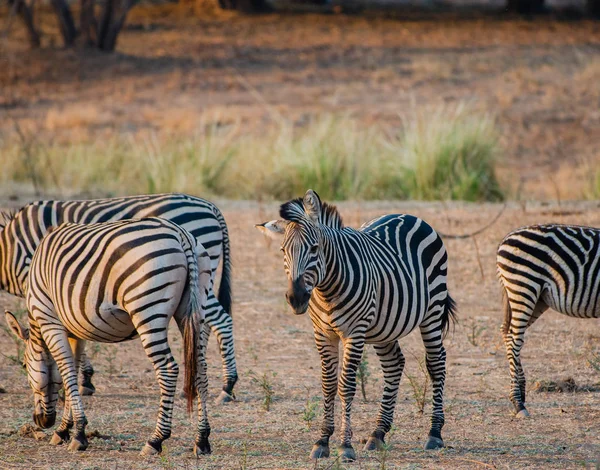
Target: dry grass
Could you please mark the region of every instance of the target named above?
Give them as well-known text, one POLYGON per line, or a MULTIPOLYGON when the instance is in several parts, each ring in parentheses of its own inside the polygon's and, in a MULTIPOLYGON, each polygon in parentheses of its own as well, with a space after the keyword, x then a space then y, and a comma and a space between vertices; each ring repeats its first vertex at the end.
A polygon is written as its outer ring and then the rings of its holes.
MULTIPOLYGON (((327 199, 440 199, 493 200, 503 197, 495 176, 495 161, 500 152, 494 121, 461 104, 455 108, 446 106, 425 110, 415 110, 414 116, 390 138, 378 125, 363 127, 354 117, 323 114, 295 125, 282 118, 271 128, 261 135, 245 133, 240 122, 226 122, 218 116, 204 114, 199 120, 196 134, 190 139, 182 139, 172 135, 162 138, 153 133, 148 138, 118 137, 106 141, 76 142, 48 146, 37 140, 34 133, 17 127, 18 141, 0 142, 0 150, 5 156, 2 178, 5 182, 32 183, 36 188, 56 192, 123 195, 128 194, 178 191, 244 199, 283 199, 292 197, 310 186, 327 199)), ((79 114, 53 116, 52 124, 91 122, 97 115, 83 107, 79 114)))
MULTIPOLYGON (((0 361, 0 384, 7 392, 0 395, 0 468, 119 468, 286 469, 314 467, 308 458, 312 443, 317 439, 321 416, 320 408, 309 430, 304 418, 308 399, 320 395, 320 366, 308 317, 291 315, 284 301, 285 277, 281 255, 275 243, 268 249, 262 236, 252 225, 277 216, 277 203, 221 201, 220 206, 229 224, 234 258, 235 334, 240 380, 235 392, 239 401, 223 407, 209 406, 214 454, 197 462, 192 456, 194 428, 181 399, 176 401, 173 434, 164 457, 144 460, 137 454, 154 427, 158 402, 158 385, 138 340, 114 346, 117 356, 102 348, 94 356, 96 396, 84 398, 90 433, 96 431, 86 452, 76 454, 18 434, 20 427, 31 422, 32 396, 20 366, 0 361), (266 370, 275 393, 268 412, 263 409, 264 390, 246 374, 252 369, 261 377, 266 370)), ((508 398, 509 384, 508 367, 499 329, 502 320, 500 296, 495 275, 495 250, 505 233, 523 224, 555 221, 600 226, 600 216, 595 203, 565 203, 561 205, 510 204, 499 222, 477 238, 485 277, 482 281, 475 251, 469 240, 448 240, 449 279, 452 296, 458 301, 460 323, 445 342, 448 354, 444 439, 448 447, 440 452, 426 453, 421 450, 428 432, 430 405, 420 415, 407 376, 402 379, 391 445, 384 458, 387 469, 561 469, 584 468, 600 458, 600 391, 555 394, 550 392, 528 394, 531 420, 515 421, 508 398), (469 339, 472 321, 483 327, 474 346, 469 339)), ((572 377, 577 385, 593 391, 600 381, 600 375, 590 366, 600 320, 576 320, 548 311, 528 331, 522 356, 529 384, 572 377)), ((354 226, 383 213, 400 212, 417 214, 445 233, 464 233, 486 224, 499 210, 498 204, 387 202, 339 203, 345 222, 354 226)), ((383 379, 377 359, 369 366, 368 402, 363 402, 358 392, 353 408, 354 441, 361 460, 354 464, 340 464, 340 468, 361 470, 381 468, 381 454, 361 452, 360 442, 373 431, 383 379)), ((417 332, 400 341, 406 357, 406 374, 420 375, 416 358, 423 357, 423 347, 417 332)), ((208 357, 211 398, 220 392, 221 366, 214 338, 210 342, 208 357)), ((14 341, 0 331, 0 350, 14 355, 14 341)), ((0 310, 17 307, 20 302, 4 293, 0 294, 0 310)), ((175 327, 170 338, 177 358, 181 353, 181 341, 175 327)), ((317 469, 335 468, 334 458, 319 463, 317 469)), ((339 432, 339 400, 335 409, 339 432)), ((9 202, 15 207, 24 200, 9 202)), ((369 349, 369 358, 377 357, 369 349)))

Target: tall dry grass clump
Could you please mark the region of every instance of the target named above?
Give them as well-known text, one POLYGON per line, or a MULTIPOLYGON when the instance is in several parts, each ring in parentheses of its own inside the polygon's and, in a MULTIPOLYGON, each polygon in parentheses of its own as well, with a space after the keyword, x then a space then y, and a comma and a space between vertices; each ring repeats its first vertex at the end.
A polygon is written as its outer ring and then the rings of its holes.
POLYGON ((402 130, 398 137, 389 141, 388 145, 393 159, 402 170, 401 180, 406 192, 412 199, 435 200, 497 201, 503 199, 503 193, 495 174, 496 161, 499 156, 499 135, 493 118, 488 115, 475 113, 462 103, 455 107, 442 106, 435 109, 418 111, 405 120, 402 130))
POLYGON ((473 201, 502 199, 503 195, 495 176, 494 165, 499 153, 498 137, 493 119, 470 112, 464 105, 455 108, 441 107, 430 113, 416 112, 405 118, 402 128, 390 134, 377 125, 365 126, 352 117, 324 114, 295 125, 281 119, 260 135, 245 133, 241 122, 231 122, 225 125, 218 119, 202 115, 197 133, 184 139, 176 136, 120 136, 110 139, 64 145, 40 143, 30 136, 0 143, 5 162, 1 178, 5 181, 29 182, 38 188, 60 192, 70 195, 81 193, 88 195, 117 195, 179 191, 202 195, 244 199, 287 199, 301 194, 310 186, 327 199, 461 199, 473 201))

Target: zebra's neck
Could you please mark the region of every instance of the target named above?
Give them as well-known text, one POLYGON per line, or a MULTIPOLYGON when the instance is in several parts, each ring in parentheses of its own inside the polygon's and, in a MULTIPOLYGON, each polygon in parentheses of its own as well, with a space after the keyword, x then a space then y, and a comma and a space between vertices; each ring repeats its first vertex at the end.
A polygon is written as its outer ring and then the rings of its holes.
POLYGON ((356 251, 359 250, 362 252, 364 241, 359 239, 361 234, 355 230, 347 228, 339 230, 328 227, 323 227, 323 240, 325 260, 325 268, 326 272, 324 278, 316 287, 317 290, 322 299, 330 303, 337 303, 347 292, 347 282, 354 277, 354 271, 356 270, 357 258, 361 254, 356 251))
POLYGON ((17 296, 24 297, 25 291, 25 283, 27 275, 27 271, 16 271, 14 259, 19 259, 25 256, 22 244, 16 239, 14 232, 14 227, 15 221, 13 220, 0 231, 0 289, 17 296))

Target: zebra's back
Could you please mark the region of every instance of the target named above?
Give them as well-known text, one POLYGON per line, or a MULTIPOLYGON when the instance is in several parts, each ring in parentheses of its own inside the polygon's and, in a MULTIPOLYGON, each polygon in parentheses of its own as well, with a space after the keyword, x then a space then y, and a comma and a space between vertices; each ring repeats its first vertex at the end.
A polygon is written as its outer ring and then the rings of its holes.
POLYGON ((507 235, 498 248, 497 257, 498 274, 503 287, 508 291, 508 295, 523 305, 529 305, 531 309, 540 301, 557 311, 570 316, 581 317, 598 317, 600 312, 600 281, 600 230, 590 227, 549 224, 524 227, 516 230, 507 235))
POLYGON ((194 238, 172 222, 157 218, 142 219, 85 225, 68 223, 51 230, 42 240, 32 259, 27 300, 29 310, 35 317, 39 313, 42 319, 56 316, 67 329, 78 338, 102 342, 116 342, 134 338, 137 334, 134 326, 135 316, 143 315, 145 311, 160 306, 160 311, 165 312, 149 320, 163 324, 179 308, 188 278, 188 258, 197 256, 194 238))

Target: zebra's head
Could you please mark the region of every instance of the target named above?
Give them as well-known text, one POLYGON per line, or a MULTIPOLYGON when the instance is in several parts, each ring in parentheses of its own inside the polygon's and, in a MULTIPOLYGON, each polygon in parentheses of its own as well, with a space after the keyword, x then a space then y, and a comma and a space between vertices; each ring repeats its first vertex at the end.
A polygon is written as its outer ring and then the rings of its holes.
POLYGON ((6 311, 5 315, 7 323, 14 334, 25 343, 25 364, 28 375, 28 380, 34 394, 34 409, 33 420, 40 428, 49 428, 54 425, 56 418, 56 405, 58 398, 58 392, 63 383, 56 363, 44 343, 39 344, 31 338, 29 329, 22 326, 11 312, 6 311))
POLYGON ((282 237, 281 251, 284 255, 284 266, 288 279, 287 301, 297 315, 306 313, 313 289, 325 279, 326 273, 326 260, 324 246, 324 236, 323 227, 342 228, 342 222, 335 207, 322 202, 317 193, 312 190, 308 190, 303 198, 294 199, 282 205, 280 209, 281 220, 274 220, 255 226, 262 232, 272 238, 282 237))

